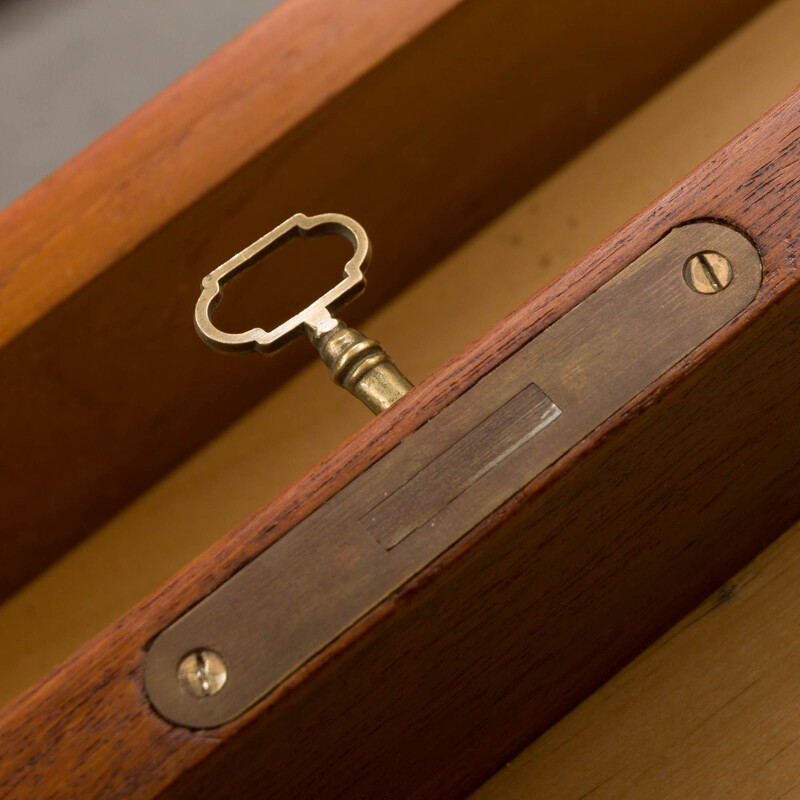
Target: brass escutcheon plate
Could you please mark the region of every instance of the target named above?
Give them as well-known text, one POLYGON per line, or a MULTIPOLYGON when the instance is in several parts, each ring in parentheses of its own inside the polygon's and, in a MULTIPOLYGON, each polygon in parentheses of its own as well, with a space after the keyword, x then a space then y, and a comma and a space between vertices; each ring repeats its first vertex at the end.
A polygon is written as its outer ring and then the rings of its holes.
POLYGON ((156 637, 145 659, 145 688, 155 710, 174 724, 194 728, 211 728, 232 720, 255 704, 328 644, 435 559, 503 503, 737 315, 755 298, 763 271, 757 251, 745 236, 722 223, 695 222, 676 228, 595 292, 508 358, 156 637), (200 648, 218 653, 224 660, 228 680, 217 694, 198 698, 183 690, 176 675, 183 657, 200 648), (730 262, 734 277, 722 290, 706 294, 691 288, 685 276, 686 263, 697 252, 720 253, 730 262))

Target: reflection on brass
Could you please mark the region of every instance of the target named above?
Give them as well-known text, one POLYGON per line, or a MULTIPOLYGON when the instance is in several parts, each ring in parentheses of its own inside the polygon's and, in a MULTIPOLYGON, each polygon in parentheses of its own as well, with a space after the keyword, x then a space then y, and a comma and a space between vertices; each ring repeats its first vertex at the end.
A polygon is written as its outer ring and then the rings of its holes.
POLYGON ((360 400, 376 414, 384 410, 414 387, 399 370, 380 345, 333 317, 331 313, 359 295, 367 285, 364 274, 371 256, 371 247, 364 228, 351 218, 337 214, 325 214, 308 217, 302 214, 296 214, 205 277, 202 292, 195 309, 195 325, 199 335, 208 345, 222 352, 242 352, 255 351, 268 356, 277 352, 303 333, 307 335, 330 370, 332 379, 360 400), (213 310, 222 299, 223 285, 293 238, 318 236, 327 234, 340 235, 350 241, 354 249, 353 257, 345 265, 343 279, 333 288, 305 309, 271 331, 256 328, 242 333, 232 334, 221 331, 210 321, 213 310))
POLYGON ((711 251, 705 251, 694 254, 687 260, 684 270, 684 276, 688 285, 698 292, 704 294, 711 294, 719 292, 726 288, 731 282, 733 278, 733 272, 730 261, 722 254, 711 251))
POLYGON ((182 690, 192 697, 197 699, 212 696, 221 691, 227 680, 227 669, 221 656, 212 650, 200 649, 189 653, 178 663, 177 674, 177 681, 182 690))
POLYGON ((500 405, 470 430, 461 429, 460 438, 420 469, 415 465, 397 463, 395 490, 376 496, 373 507, 359 519, 360 524, 382 545, 388 550, 396 546, 424 525, 434 520, 439 513, 480 480, 485 474, 494 469, 547 427, 561 414, 561 410, 539 387, 531 383, 500 405))
MULTIPOLYGON (((195 729, 221 725, 243 713, 424 568, 734 318, 757 296, 763 272, 757 250, 745 236, 724 224, 699 222, 677 227, 602 286, 503 361, 173 623, 155 638, 145 660, 145 687, 153 707, 170 722, 195 729), (224 656, 229 676, 223 692, 198 699, 179 689, 174 667, 186 653, 208 645, 224 656), (735 276, 725 291, 701 294, 686 284, 684 267, 692 255, 702 252, 725 254, 735 276)), ((345 360, 331 358, 336 370, 350 371, 345 360)))
POLYGON ((409 380, 402 374, 379 343, 366 337, 356 330, 334 320, 334 328, 321 334, 314 332, 310 337, 321 357, 330 370, 331 378, 337 383, 359 399, 375 414, 386 409, 413 387, 409 380))

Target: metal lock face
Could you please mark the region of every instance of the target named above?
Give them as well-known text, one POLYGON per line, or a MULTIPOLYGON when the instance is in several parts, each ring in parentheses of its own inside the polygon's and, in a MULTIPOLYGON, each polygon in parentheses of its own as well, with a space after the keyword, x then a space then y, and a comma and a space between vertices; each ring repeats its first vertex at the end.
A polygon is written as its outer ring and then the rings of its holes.
POLYGON ((174 724, 195 728, 217 727, 243 713, 428 564, 738 314, 756 297, 763 273, 757 251, 745 236, 722 223, 698 222, 676 228, 598 290, 517 351, 161 633, 152 643, 145 665, 146 690, 155 709, 174 724), (182 690, 178 675, 189 654, 209 651, 222 657, 227 680, 215 693, 182 690), (722 261, 691 261, 700 253, 719 254, 731 269, 727 276, 722 261))

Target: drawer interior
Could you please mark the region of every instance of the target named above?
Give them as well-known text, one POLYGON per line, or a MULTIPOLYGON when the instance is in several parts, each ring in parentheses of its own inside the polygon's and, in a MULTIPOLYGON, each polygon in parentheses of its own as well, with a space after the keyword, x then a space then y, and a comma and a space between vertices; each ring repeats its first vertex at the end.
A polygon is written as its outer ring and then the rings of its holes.
MULTIPOLYGON (((543 6, 508 0, 433 0, 409 5, 402 0, 351 0, 345 5, 288 0, 0 215, 0 308, 0 370, 14 391, 0 394, 0 437, 4 445, 2 538, 6 557, 0 564, 0 598, 19 587, 310 361, 311 348, 291 347, 266 367, 255 359, 220 359, 199 342, 190 325, 199 282, 205 274, 291 214, 336 211, 356 217, 369 232, 377 255, 368 292, 352 306, 351 325, 379 309, 456 247, 762 7, 765 0, 722 0, 721 4, 625 0, 610 10, 585 0, 543 6)), ((267 326, 299 308, 337 272, 337 256, 306 244, 281 251, 244 279, 248 290, 231 294, 242 318, 267 326)))
MULTIPOLYGON (((437 261, 358 323, 367 334, 380 340, 412 380, 419 382, 542 286, 794 88, 798 65, 786 54, 796 52, 791 34, 800 22, 800 3, 784 1, 773 5, 540 183, 533 181, 524 197, 479 230, 452 253, 437 261)), ((330 382, 321 363, 304 363, 311 348, 298 342, 295 368, 251 409, 232 424, 225 418, 204 446, 163 477, 0 606, 0 630, 11 651, 0 695, 2 705, 44 674, 306 470, 369 420, 369 413, 330 382)), ((382 269, 392 269, 377 247, 371 272, 379 282, 382 269)), ((254 358, 250 368, 268 374, 274 365, 254 358)), ((552 156, 550 169, 563 160, 563 153, 552 156)))

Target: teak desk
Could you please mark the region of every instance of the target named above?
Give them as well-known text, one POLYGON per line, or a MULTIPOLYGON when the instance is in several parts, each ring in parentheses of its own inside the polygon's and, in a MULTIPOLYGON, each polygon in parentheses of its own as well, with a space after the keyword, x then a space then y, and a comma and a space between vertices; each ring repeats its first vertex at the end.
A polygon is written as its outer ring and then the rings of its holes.
MULTIPOLYGON (((0 610, 13 650, 8 700, 105 625, 112 625, 0 715, 0 786, 10 797, 178 797, 205 791, 238 798, 246 788, 280 796, 463 797, 551 724, 557 723, 478 793, 485 797, 778 797, 793 787, 794 533, 751 560, 798 516, 798 299, 793 254, 797 116, 792 98, 557 279, 565 267, 795 88, 790 42, 800 17, 796 3, 778 3, 748 22, 757 4, 710 9, 625 5, 614 19, 586 4, 530 13, 503 3, 342 4, 337 10, 292 0, 5 212, 4 303, 7 465, 5 591, 40 573, 0 610), (562 461, 506 513, 475 532, 284 692, 228 726, 203 732, 168 725, 150 708, 142 689, 141 666, 152 636, 263 548, 268 519, 287 527, 360 468, 515 347, 517 332, 547 325, 681 222, 703 217, 732 222, 756 241, 764 266, 763 291, 748 311, 562 461), (281 497, 172 579, 171 575, 362 426, 369 416, 292 351, 277 365, 222 359, 204 351, 191 330, 191 308, 203 273, 299 209, 339 210, 361 219, 374 239, 376 254, 362 323, 422 385, 281 497), (557 603, 530 608, 514 523, 540 492, 551 497, 564 545, 542 574, 559 586, 557 603), (658 94, 657 89, 737 26, 734 36, 658 94), (458 357, 459 351, 553 278, 549 287, 458 357), (541 633, 536 608, 563 614, 541 633), (269 391, 257 407, 212 441, 212 436, 269 391), (579 534, 587 507, 594 515, 593 539, 579 534), (676 622, 678 626, 622 671, 618 670, 676 622), (680 486, 686 494, 657 497, 647 489, 680 486), (598 135, 650 96, 655 96, 604 136, 598 135), (559 723, 562 716, 610 677, 610 681, 559 723), (710 593, 712 598, 681 623, 679 618, 710 593), (39 570, 83 539, 47 572, 39 570)), ((302 248, 285 255, 287 271, 302 268, 314 292, 338 269, 338 253, 320 248, 317 263, 302 248)), ((269 325, 281 307, 261 309, 259 297, 240 319, 269 325)), ((289 281, 280 303, 308 299, 289 281)))

